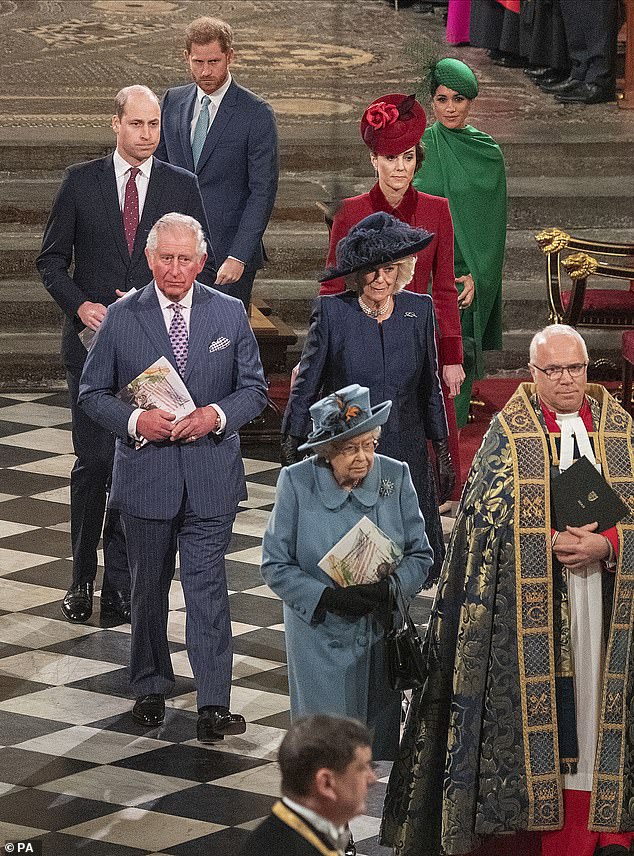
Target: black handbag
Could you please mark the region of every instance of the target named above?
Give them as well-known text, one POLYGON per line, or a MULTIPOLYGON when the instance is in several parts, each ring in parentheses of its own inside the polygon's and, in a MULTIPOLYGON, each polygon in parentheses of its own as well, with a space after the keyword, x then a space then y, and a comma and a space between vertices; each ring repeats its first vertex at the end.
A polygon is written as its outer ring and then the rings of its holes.
POLYGON ((393 575, 390 582, 388 605, 388 617, 385 635, 385 641, 389 683, 393 689, 399 691, 423 687, 427 677, 427 669, 422 640, 410 615, 397 576, 393 575))

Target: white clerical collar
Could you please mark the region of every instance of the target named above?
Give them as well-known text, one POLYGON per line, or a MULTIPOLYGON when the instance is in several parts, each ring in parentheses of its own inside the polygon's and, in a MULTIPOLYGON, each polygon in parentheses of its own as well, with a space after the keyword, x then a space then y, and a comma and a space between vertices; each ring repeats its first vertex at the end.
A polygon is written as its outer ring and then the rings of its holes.
POLYGON ((596 460, 589 436, 583 420, 578 412, 561 414, 555 413, 556 420, 561 430, 560 463, 559 468, 562 472, 572 465, 574 457, 575 438, 580 455, 589 459, 592 464, 596 466, 596 460))
MULTIPOLYGON (((129 170, 133 168, 131 164, 126 161, 115 148, 113 155, 113 165, 116 177, 119 178, 130 171, 129 170)), ((151 156, 137 166, 141 173, 149 180, 152 167, 153 156, 151 156)))
POLYGON ((293 801, 286 796, 281 799, 290 809, 307 821, 318 831, 325 835, 335 846, 339 847, 339 843, 345 839, 346 843, 349 838, 349 831, 346 826, 337 827, 327 819, 308 808, 300 804, 293 801))

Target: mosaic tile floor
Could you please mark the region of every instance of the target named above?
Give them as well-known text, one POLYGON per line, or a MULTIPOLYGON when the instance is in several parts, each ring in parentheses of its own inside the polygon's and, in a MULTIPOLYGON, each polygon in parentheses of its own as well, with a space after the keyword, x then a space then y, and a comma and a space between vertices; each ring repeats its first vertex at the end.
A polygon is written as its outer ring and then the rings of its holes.
MULTIPOLYGON (((261 538, 272 507, 279 468, 276 448, 245 449, 249 496, 237 517, 227 562, 234 643, 232 709, 246 716, 247 733, 208 747, 195 741, 196 708, 193 679, 184 644, 184 603, 180 582, 173 581, 168 632, 177 682, 161 729, 147 730, 131 721, 128 687, 129 625, 104 630, 98 624, 98 599, 93 617, 87 625, 71 625, 62 618, 59 605, 71 579, 68 479, 73 460, 66 394, 0 395, 0 842, 41 838, 44 855, 81 853, 97 856, 237 854, 252 827, 266 816, 280 789, 274 758, 290 719, 281 604, 259 577, 261 538)), ((381 768, 382 779, 371 793, 367 815, 352 821, 360 855, 388 854, 376 841, 388 766, 381 768)), ((428 593, 416 599, 413 614, 417 623, 426 623, 431 603, 428 593)))

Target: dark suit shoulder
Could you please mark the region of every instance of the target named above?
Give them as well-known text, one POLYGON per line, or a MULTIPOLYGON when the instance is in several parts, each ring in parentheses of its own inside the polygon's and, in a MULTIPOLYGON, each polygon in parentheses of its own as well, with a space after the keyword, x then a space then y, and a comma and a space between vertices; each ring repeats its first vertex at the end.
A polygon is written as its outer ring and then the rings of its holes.
POLYGON ((185 168, 177 166, 161 160, 155 157, 153 161, 153 170, 156 168, 161 175, 166 178, 171 177, 191 181, 196 179, 195 174, 185 168))
POLYGON ((238 310, 244 308, 243 302, 239 299, 224 293, 210 286, 205 285, 199 281, 195 281, 194 286, 196 288, 198 296, 206 300, 212 299, 220 302, 231 308, 238 310))
POLYGON ((400 308, 414 311, 417 309, 422 310, 423 306, 426 311, 430 311, 433 307, 433 300, 430 294, 419 294, 405 290, 395 294, 395 304, 400 308))
POLYGON ((70 165, 66 169, 66 173, 75 177, 81 178, 85 175, 91 175, 98 171, 100 171, 112 166, 112 155, 108 155, 103 157, 70 165))
POLYGON ((287 856, 291 854, 295 856, 313 856, 320 853, 318 849, 275 816, 271 815, 251 833, 242 852, 242 856, 253 856, 265 853, 269 856, 287 856))
MULTIPOLYGON (((255 103, 259 105, 263 105, 269 108, 272 106, 266 100, 252 91, 238 84, 234 80, 231 85, 235 85, 236 93, 239 100, 247 100, 255 103)), ((231 91, 231 86, 227 93, 228 95, 231 91)))

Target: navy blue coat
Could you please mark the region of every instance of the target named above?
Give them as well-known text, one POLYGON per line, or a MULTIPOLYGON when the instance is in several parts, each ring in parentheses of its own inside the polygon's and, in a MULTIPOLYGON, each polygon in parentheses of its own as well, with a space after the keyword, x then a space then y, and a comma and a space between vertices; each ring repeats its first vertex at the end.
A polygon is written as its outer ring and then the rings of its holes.
POLYGON ((264 258, 262 237, 271 214, 277 190, 279 169, 277 132, 274 114, 271 106, 250 91, 232 81, 209 130, 196 168, 194 168, 190 139, 191 125, 197 89, 195 84, 168 89, 163 96, 161 115, 161 138, 156 156, 173 164, 195 172, 198 178, 216 257, 220 265, 230 255, 240 260, 249 268, 261 268, 264 258))
POLYGON ((426 441, 448 437, 448 429, 438 373, 432 300, 430 296, 403 291, 395 295, 392 315, 380 325, 361 311, 355 292, 348 291, 341 294, 316 298, 296 381, 291 391, 283 423, 283 432, 304 438, 311 429, 309 407, 323 396, 353 383, 369 387, 372 406, 390 398, 393 403, 388 421, 383 427, 378 449, 380 453, 408 463, 435 556, 434 575, 437 579, 444 554, 444 541, 433 477, 430 466, 426 441))

